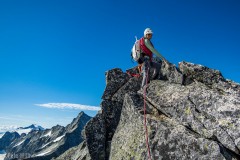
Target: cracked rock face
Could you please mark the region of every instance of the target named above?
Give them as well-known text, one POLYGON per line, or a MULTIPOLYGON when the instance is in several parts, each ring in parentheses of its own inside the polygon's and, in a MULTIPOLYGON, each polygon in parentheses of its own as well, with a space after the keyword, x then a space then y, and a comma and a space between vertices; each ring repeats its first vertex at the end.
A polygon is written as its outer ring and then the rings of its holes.
POLYGON ((219 142, 224 146, 233 151, 239 154, 240 145, 237 143, 240 136, 239 129, 240 131, 240 122, 238 117, 240 112, 240 99, 227 94, 219 94, 218 90, 211 89, 199 82, 197 83, 193 83, 188 86, 183 86, 175 84, 165 84, 169 82, 155 81, 149 85, 147 97, 149 102, 155 106, 159 110, 164 113, 169 117, 174 119, 184 126, 188 127, 192 130, 197 133, 202 137, 210 139, 214 139, 219 142))
MULTIPOLYGON (((154 116, 150 114, 147 117, 147 125, 148 129, 149 143, 151 154, 151 159, 196 159, 201 157, 203 159, 224 159, 223 155, 220 152, 217 142, 206 139, 196 134, 191 132, 189 129, 182 125, 174 119, 163 116, 154 116)), ((146 147, 145 137, 146 135, 144 127, 144 116, 140 116, 136 109, 138 103, 134 102, 134 99, 136 99, 136 95, 129 95, 127 94, 124 102, 122 114, 121 118, 120 123, 114 136, 112 142, 112 147, 110 159, 114 159, 118 160, 123 159, 148 159, 146 147)))
MULTIPOLYGON (((202 160, 214 159, 223 160, 240 159, 240 85, 223 77, 220 71, 208 68, 204 66, 185 62, 180 62, 178 68, 172 64, 162 62, 158 79, 150 81, 146 89, 146 94, 139 92, 142 77, 137 78, 130 76, 119 69, 114 69, 107 72, 106 77, 107 82, 105 90, 102 97, 101 110, 85 127, 84 135, 85 139, 80 146, 68 151, 73 154, 70 159, 100 159, 105 160, 109 159, 113 160, 138 159, 144 160, 149 158, 148 149, 149 148, 151 159, 157 160, 166 159, 204 159, 202 160), (146 110, 144 115, 144 105, 146 110)), ((134 68, 127 71, 135 73, 137 70, 134 68)), ((65 152, 65 156, 70 155, 65 152)))

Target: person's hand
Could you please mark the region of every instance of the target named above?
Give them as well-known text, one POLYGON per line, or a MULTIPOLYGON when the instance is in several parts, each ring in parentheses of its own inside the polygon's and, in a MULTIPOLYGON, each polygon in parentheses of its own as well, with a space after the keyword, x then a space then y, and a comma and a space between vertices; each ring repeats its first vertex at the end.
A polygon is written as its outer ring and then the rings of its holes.
POLYGON ((169 64, 169 62, 164 58, 161 59, 166 63, 169 64))

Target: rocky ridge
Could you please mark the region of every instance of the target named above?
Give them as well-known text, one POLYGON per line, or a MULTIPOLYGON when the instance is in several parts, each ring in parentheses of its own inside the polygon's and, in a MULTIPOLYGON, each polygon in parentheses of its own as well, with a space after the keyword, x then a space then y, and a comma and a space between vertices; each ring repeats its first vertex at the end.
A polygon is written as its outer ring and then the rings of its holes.
POLYGON ((12 142, 20 137, 20 135, 16 132, 7 132, 3 135, 4 136, 0 138, 0 151, 3 150, 5 150, 7 146, 9 146, 12 142))
MULTIPOLYGON (((179 69, 175 65, 161 61, 161 69, 157 80, 151 80, 146 89, 146 95, 139 91, 142 77, 132 77, 118 68, 110 70, 106 72, 106 87, 102 97, 101 107, 101 111, 87 123, 83 131, 84 141, 77 146, 68 150, 56 159, 60 160, 66 159, 83 160, 105 160, 142 159, 144 160, 149 158, 146 137, 147 135, 151 159, 228 159, 240 159, 240 101, 240 85, 223 77, 220 71, 203 66, 185 62, 179 62, 179 69), (146 126, 144 122, 145 118, 143 109, 144 103, 144 97, 146 97, 146 126)), ((127 71, 136 74, 137 68, 132 68, 127 71)))

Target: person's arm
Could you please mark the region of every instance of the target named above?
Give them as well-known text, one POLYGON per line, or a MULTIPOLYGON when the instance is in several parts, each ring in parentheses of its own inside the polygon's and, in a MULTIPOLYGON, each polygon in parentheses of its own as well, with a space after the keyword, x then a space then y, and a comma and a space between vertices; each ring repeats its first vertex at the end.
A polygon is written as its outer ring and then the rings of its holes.
POLYGON ((147 48, 158 57, 161 58, 161 59, 166 61, 164 57, 153 47, 148 39, 144 39, 146 40, 144 41, 147 48))

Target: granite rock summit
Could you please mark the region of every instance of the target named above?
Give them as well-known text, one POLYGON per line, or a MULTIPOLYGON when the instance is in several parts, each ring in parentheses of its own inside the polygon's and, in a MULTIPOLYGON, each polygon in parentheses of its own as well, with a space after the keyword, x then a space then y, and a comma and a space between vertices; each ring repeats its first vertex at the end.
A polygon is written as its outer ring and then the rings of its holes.
MULTIPOLYGON (((56 159, 61 160, 65 159, 84 160, 124 160, 128 159, 145 160, 149 158, 146 137, 147 136, 151 159, 157 160, 176 159, 212 159, 225 160, 240 159, 240 85, 223 77, 220 71, 209 68, 205 66, 184 62, 180 62, 178 67, 169 63, 161 62, 161 69, 158 78, 150 81, 146 89, 146 94, 139 92, 142 78, 132 77, 118 68, 113 69, 106 72, 106 87, 102 97, 101 107, 101 111, 86 124, 83 131, 84 141, 78 145, 68 150, 56 159), (146 114, 144 114, 144 102, 146 107, 146 114), (144 122, 146 116, 146 126, 144 122)), ((137 68, 132 68, 126 72, 137 73, 137 68)))

